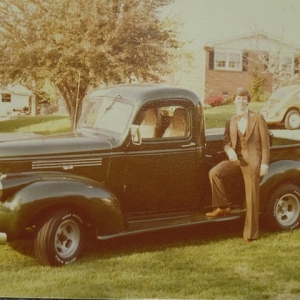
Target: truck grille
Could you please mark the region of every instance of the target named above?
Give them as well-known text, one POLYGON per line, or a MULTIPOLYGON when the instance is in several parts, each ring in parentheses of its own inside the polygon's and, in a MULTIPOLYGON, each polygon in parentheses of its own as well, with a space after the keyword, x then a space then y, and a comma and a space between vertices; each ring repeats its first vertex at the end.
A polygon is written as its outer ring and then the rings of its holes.
POLYGON ((65 170, 72 169, 75 167, 98 166, 96 165, 101 166, 102 164, 102 158, 86 158, 82 159, 68 159, 48 160, 43 160, 33 161, 32 166, 32 170, 42 169, 57 168, 61 168, 65 170))

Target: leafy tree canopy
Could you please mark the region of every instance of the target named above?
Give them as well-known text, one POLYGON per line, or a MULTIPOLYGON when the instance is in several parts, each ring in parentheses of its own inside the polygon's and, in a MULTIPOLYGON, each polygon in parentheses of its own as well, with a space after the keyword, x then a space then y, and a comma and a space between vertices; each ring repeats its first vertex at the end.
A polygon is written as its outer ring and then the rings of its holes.
POLYGON ((65 101, 74 128, 80 115, 83 100, 89 88, 103 84, 122 83, 136 81, 142 82, 146 81, 159 82, 163 76, 172 71, 172 63, 177 55, 177 51, 182 45, 177 37, 177 28, 174 21, 167 19, 161 21, 158 16, 159 10, 164 6, 170 4, 174 0, 0 0, 0 84, 18 82, 32 88, 32 81, 37 82, 37 87, 47 79, 59 90, 65 101))

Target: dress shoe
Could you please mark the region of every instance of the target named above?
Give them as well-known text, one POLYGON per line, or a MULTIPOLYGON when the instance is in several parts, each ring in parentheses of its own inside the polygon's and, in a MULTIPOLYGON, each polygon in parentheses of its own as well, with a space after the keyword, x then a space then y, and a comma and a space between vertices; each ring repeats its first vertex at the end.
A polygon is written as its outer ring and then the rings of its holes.
POLYGON ((244 238, 244 242, 247 243, 249 243, 255 241, 255 239, 244 238))
POLYGON ((214 210, 214 211, 206 213, 206 216, 211 217, 218 217, 228 215, 231 213, 230 210, 230 208, 220 209, 222 208, 218 208, 214 210))

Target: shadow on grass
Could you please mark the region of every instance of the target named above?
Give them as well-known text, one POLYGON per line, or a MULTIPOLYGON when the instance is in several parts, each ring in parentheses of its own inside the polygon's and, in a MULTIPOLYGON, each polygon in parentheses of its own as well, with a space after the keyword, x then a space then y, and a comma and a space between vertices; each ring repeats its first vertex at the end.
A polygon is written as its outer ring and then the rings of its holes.
MULTIPOLYGON (((96 240, 92 240, 87 244, 84 256, 93 256, 97 258, 111 258, 136 253, 154 252, 164 250, 170 248, 179 248, 193 246, 204 246, 212 243, 216 243, 234 239, 240 240, 243 244, 243 237, 244 219, 238 219, 238 220, 216 223, 196 225, 173 229, 163 230, 149 233, 133 235, 134 236, 123 237, 102 241, 96 240)), ((260 240, 281 232, 273 231, 269 230, 265 224, 261 224, 260 235, 260 240)))
MULTIPOLYGON (((122 237, 101 241, 94 239, 90 239, 86 242, 84 252, 81 258, 85 258, 90 262, 92 260, 104 259, 125 256, 130 254, 152 252, 160 251, 170 248, 179 248, 191 246, 199 246, 231 239, 241 239, 242 243, 243 220, 235 220, 222 223, 195 225, 181 228, 165 230, 141 234, 137 234, 132 236, 122 237)), ((33 244, 33 240, 27 239, 29 240, 17 240, 9 243, 10 247, 21 254, 35 259, 33 244)), ((275 233, 269 231, 261 230, 261 237, 265 237, 275 233)))
POLYGON ((99 241, 95 240, 90 242, 86 250, 87 255, 91 254, 97 256, 112 257, 129 254, 130 253, 153 252, 169 248, 183 247, 197 245, 203 245, 218 241, 241 236, 243 226, 241 220, 237 221, 230 221, 218 224, 210 224, 194 225, 181 228, 171 229, 125 237, 118 238, 104 241, 99 241))
MULTIPOLYGON (((238 220, 239 221, 231 221, 220 224, 210 224, 196 225, 180 228, 163 230, 149 233, 137 234, 132 236, 122 237, 106 240, 90 239, 86 241, 85 248, 85 252, 84 256, 89 255, 100 257, 113 257, 123 255, 130 253, 155 251, 172 247, 182 247, 186 246, 206 244, 213 241, 228 239, 232 237, 237 237, 241 236, 242 221, 238 220)), ((26 256, 34 258, 34 253, 33 240, 29 238, 27 239, 22 239, 9 242, 9 246, 14 250, 26 256)))

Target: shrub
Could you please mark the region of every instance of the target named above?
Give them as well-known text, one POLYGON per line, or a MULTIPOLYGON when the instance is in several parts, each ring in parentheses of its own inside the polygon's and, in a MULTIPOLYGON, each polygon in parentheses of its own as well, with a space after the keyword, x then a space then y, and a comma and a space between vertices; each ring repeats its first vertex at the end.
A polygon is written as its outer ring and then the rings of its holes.
POLYGON ((270 96, 272 94, 268 92, 264 92, 260 97, 260 102, 266 102, 270 96))
POLYGON ((208 96, 205 100, 205 104, 210 105, 212 107, 218 106, 223 104, 224 100, 223 96, 217 95, 210 95, 212 96, 208 96))
POLYGON ((256 102, 262 102, 265 100, 263 96, 263 92, 265 85, 266 81, 266 77, 264 76, 256 70, 255 70, 252 78, 250 90, 252 98, 251 101, 256 102))
POLYGON ((234 100, 232 97, 227 97, 224 99, 224 103, 223 101, 222 105, 226 105, 233 104, 234 100))
POLYGON ((211 105, 204 103, 203 105, 203 109, 207 110, 205 109, 211 109, 212 108, 211 105))

